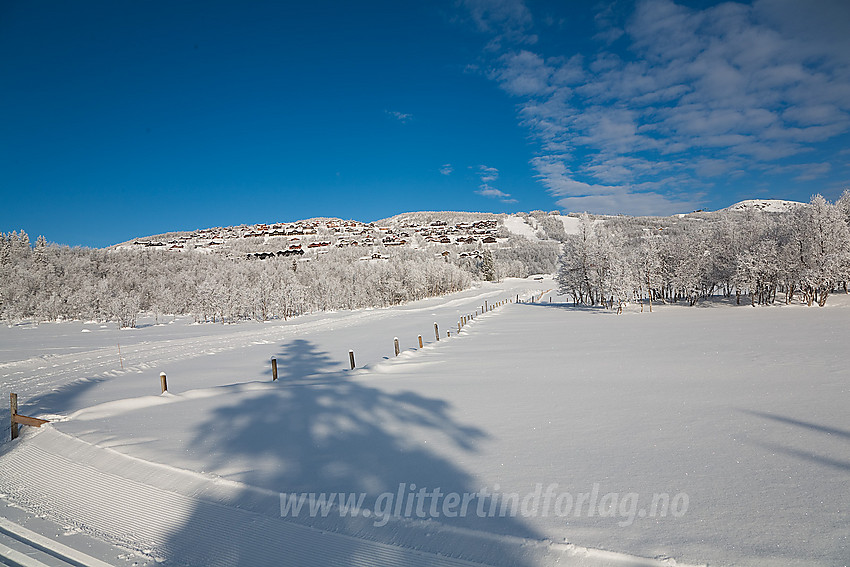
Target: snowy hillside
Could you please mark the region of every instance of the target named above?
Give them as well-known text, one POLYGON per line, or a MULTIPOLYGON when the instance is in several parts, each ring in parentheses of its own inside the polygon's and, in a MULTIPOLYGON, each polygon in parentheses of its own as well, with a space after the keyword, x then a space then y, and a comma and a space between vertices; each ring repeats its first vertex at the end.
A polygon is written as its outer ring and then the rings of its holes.
MULTIPOLYGON (((254 254, 262 259, 274 256, 297 256, 309 251, 321 253, 329 249, 350 247, 377 250, 398 247, 418 249, 431 245, 476 246, 498 245, 504 247, 509 236, 521 236, 531 241, 560 240, 564 235, 575 234, 578 229, 578 214, 562 215, 556 211, 506 214, 442 211, 422 211, 405 213, 373 222, 320 217, 284 223, 273 223, 210 228, 142 237, 116 245, 116 249, 152 249, 173 252, 194 251, 254 254), (553 230, 553 223, 564 226, 553 230)), ((806 205, 798 202, 778 200, 745 200, 713 213, 695 212, 704 218, 727 211, 736 212, 752 210, 774 213, 788 212, 806 205)), ((596 216, 597 221, 619 220, 623 217, 596 216)), ((683 218, 691 215, 680 214, 668 218, 683 218)), ((637 222, 652 217, 634 217, 637 222)))
POLYGON ((506 229, 511 233, 523 236, 531 240, 538 240, 539 238, 536 232, 535 227, 531 226, 527 220, 517 216, 509 216, 503 219, 503 223, 506 229))
POLYGON ((551 292, 554 281, 532 279, 503 282, 393 308, 317 314, 292 320, 227 326, 192 325, 186 320, 125 330, 78 322, 0 329, 4 386, 20 393, 20 412, 54 421, 40 429, 26 428, 22 437, 0 449, 0 502, 13 507, 16 522, 72 546, 79 541, 60 534, 76 530, 115 546, 83 549, 106 563, 180 565, 337 565, 502 566, 839 565, 849 556, 846 439, 850 426, 846 405, 846 352, 843 330, 850 306, 846 297, 822 311, 785 306, 762 310, 719 300, 705 310, 663 305, 642 313, 636 307, 619 317, 606 310, 578 307, 551 292), (276 356, 280 380, 272 383, 269 357, 276 356), (160 395, 159 372, 167 372, 168 392, 160 395), (349 370, 348 349, 355 350, 357 370, 349 370), (399 337, 401 354, 394 356, 393 337, 399 337))
MULTIPOLYGON (((509 236, 520 236, 532 241, 559 239, 563 236, 577 233, 579 215, 537 211, 530 213, 501 214, 445 211, 424 211, 404 213, 373 222, 320 217, 296 221, 209 228, 141 237, 113 246, 117 249, 152 249, 174 252, 186 251, 270 254, 281 255, 300 255, 307 251, 322 252, 328 249, 348 247, 374 249, 401 247, 418 249, 432 245, 505 245, 509 236), (552 223, 563 225, 563 231, 553 228, 552 223)), ((714 213, 698 211, 694 214, 706 218, 726 211, 737 212, 749 210, 777 213, 792 211, 807 204, 792 201, 776 200, 745 200, 714 213)), ((594 216, 599 222, 620 220, 624 217, 608 217, 594 216)), ((664 217, 633 217, 638 223, 643 219, 658 218, 663 222, 664 217)), ((679 214, 668 219, 683 218, 691 215, 679 214)))
POLYGON ((443 245, 480 245, 495 244, 506 239, 509 233, 520 234, 536 240, 533 229, 529 227, 522 218, 515 215, 498 215, 485 213, 438 212, 403 213, 377 222, 365 222, 332 218, 316 218, 286 223, 274 223, 211 228, 138 238, 114 246, 118 249, 157 249, 170 252, 197 251, 255 251, 273 247, 285 255, 292 255, 311 250, 322 251, 327 249, 348 247, 374 249, 397 247, 421 248, 430 244, 443 245), (500 231, 500 227, 506 227, 508 232, 500 231))
POLYGON ((744 200, 721 210, 732 211, 759 210, 764 212, 773 213, 784 213, 792 211, 806 205, 805 203, 783 200, 744 200))

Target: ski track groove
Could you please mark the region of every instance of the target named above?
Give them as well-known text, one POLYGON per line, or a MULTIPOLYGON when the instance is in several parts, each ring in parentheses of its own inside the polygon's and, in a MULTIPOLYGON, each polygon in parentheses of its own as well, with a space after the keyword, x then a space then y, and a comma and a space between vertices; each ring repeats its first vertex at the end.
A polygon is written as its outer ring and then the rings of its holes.
POLYGON ((8 364, 5 366, 23 368, 6 377, 6 386, 20 395, 34 396, 44 392, 44 386, 55 388, 77 379, 93 379, 118 376, 158 366, 163 366, 171 362, 216 354, 241 347, 263 338, 265 343, 284 340, 296 335, 305 335, 322 330, 331 324, 327 321, 316 321, 274 329, 252 329, 229 334, 224 337, 218 335, 146 342, 134 345, 122 346, 122 355, 125 365, 125 369, 103 368, 115 364, 109 359, 117 359, 117 354, 112 347, 105 347, 83 353, 77 352, 72 355, 56 355, 54 359, 57 363, 46 381, 42 371, 48 368, 44 366, 33 366, 41 358, 33 358, 8 364))
POLYGON ((0 481, 5 492, 36 510, 40 509, 62 521, 82 526, 97 536, 117 544, 143 551, 158 560, 166 560, 193 565, 329 565, 460 567, 480 564, 329 532, 297 524, 252 511, 208 501, 166 490, 79 463, 51 449, 64 438, 51 431, 44 439, 44 448, 35 436, 5 459, 0 481))
POLYGON ((109 564, 63 544, 48 538, 0 517, 0 565, 31 567, 110 567, 109 564))
MULTIPOLYGON (((138 550, 156 559, 193 565, 361 565, 365 566, 398 565, 445 567, 483 565, 477 563, 296 524, 269 514, 266 500, 258 512, 216 501, 216 488, 211 500, 169 490, 166 473, 151 475, 167 487, 156 486, 146 478, 126 478, 119 467, 93 467, 76 461, 73 454, 55 446, 55 431, 49 427, 42 432, 34 432, 23 444, 7 445, 0 454, 0 489, 30 510, 79 527, 107 541, 138 550)), ((72 383, 116 377, 162 367, 172 362, 221 353, 250 345, 271 344, 324 331, 337 331, 380 320, 442 311, 441 318, 455 309, 471 313, 488 298, 526 293, 525 288, 481 291, 474 295, 422 306, 360 310, 310 321, 194 337, 147 340, 121 346, 124 369, 117 368, 118 354, 112 346, 82 350, 75 348, 66 354, 49 354, 23 360, 0 363, 4 387, 26 399, 46 394, 72 383)), ((253 496, 254 501, 270 498, 266 494, 253 496)), ((181 483, 190 471, 182 471, 181 483)))
POLYGON ((492 290, 469 297, 453 299, 441 304, 413 307, 400 306, 393 309, 372 309, 355 311, 340 318, 332 317, 301 323, 293 323, 271 328, 249 329, 228 334, 140 342, 120 347, 125 369, 116 368, 118 353, 112 346, 64 354, 53 354, 0 364, 3 375, 4 386, 24 399, 34 397, 76 381, 116 377, 157 367, 164 367, 169 363, 209 355, 213 355, 249 345, 269 344, 326 330, 345 329, 365 322, 406 316, 417 313, 449 309, 466 304, 472 312, 476 309, 475 305, 495 295, 511 297, 517 293, 516 288, 498 291, 492 290), (51 369, 44 365, 46 356, 53 365, 51 369), (49 375, 45 375, 44 370, 50 370, 49 375))

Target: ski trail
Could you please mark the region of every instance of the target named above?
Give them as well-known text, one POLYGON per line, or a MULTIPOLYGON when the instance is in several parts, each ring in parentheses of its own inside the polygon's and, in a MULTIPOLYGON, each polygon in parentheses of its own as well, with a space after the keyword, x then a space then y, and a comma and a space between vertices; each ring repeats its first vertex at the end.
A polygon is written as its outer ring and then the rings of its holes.
MULTIPOLYGON (((79 462, 81 442, 46 429, 3 458, 0 486, 17 500, 67 522, 72 522, 111 542, 139 550, 157 559, 196 565, 334 565, 452 567, 472 566, 481 564, 319 530, 253 511, 181 494, 122 476, 119 471, 128 471, 156 480, 171 476, 171 488, 184 486, 179 480, 189 478, 191 487, 202 492, 204 483, 214 485, 207 489, 207 497, 227 498, 220 488, 225 487, 228 494, 240 494, 244 489, 235 483, 215 484, 189 472, 184 476, 174 469, 167 468, 159 475, 154 467, 90 446, 81 450, 100 466, 79 462)), ((278 503, 276 492, 268 500, 273 511, 278 503)))
POLYGON ((0 564, 9 565, 19 565, 25 567, 60 567, 64 566, 85 567, 110 567, 109 564, 18 525, 4 518, 0 518, 0 564))
POLYGON ((205 356, 215 355, 253 344, 273 344, 297 337, 307 337, 318 333, 341 330, 438 311, 444 317, 455 312, 472 312, 487 299, 518 291, 510 287, 502 290, 480 290, 475 295, 462 297, 446 297, 444 301, 431 300, 385 309, 364 309, 342 314, 336 312, 315 320, 300 322, 296 319, 289 323, 245 329, 235 328, 233 332, 205 336, 144 341, 134 344, 122 344, 121 353, 124 369, 120 368, 117 347, 103 347, 90 350, 76 350, 67 354, 53 354, 16 361, 0 363, 4 391, 17 393, 22 400, 46 393, 76 381, 108 379, 163 367, 170 363, 205 356))
MULTIPOLYGON (((523 549, 523 559, 531 565, 662 567, 672 565, 668 562, 572 545, 437 526, 430 522, 402 522, 390 533, 390 542, 380 541, 381 534, 355 523, 353 527, 340 524, 308 525, 299 520, 279 517, 279 493, 166 465, 149 462, 90 444, 49 427, 32 435, 0 457, 0 490, 27 508, 59 522, 71 523, 106 541, 141 552, 155 560, 194 565, 368 566, 463 567, 490 565, 507 567, 516 557, 506 550, 523 549), (437 549, 430 549, 426 543, 430 535, 442 542, 437 549)), ((51 540, 32 534, 43 549, 54 550, 51 540)), ((78 560, 72 564, 102 567, 103 562, 78 560)))

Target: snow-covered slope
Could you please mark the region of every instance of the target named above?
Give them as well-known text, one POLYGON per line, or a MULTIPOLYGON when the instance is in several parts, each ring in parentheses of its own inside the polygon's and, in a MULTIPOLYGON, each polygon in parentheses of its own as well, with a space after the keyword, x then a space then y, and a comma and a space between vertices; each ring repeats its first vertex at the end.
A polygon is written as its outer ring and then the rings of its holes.
POLYGON ((769 199, 763 200, 745 200, 732 205, 722 210, 737 211, 741 211, 754 209, 772 213, 782 213, 789 212, 806 205, 805 203, 793 201, 769 199))
POLYGON ((580 221, 579 217, 563 215, 556 216, 562 223, 564 227, 564 230, 567 235, 571 235, 578 234, 579 230, 579 225, 580 221))
MULTIPOLYGON (((27 359, 3 368, 31 393, 21 401, 22 412, 65 415, 62 419, 3 448, 0 458, 0 491, 21 506, 175 564, 260 565, 673 565, 833 565, 848 558, 847 434, 845 325, 850 303, 844 296, 824 310, 780 306, 762 309, 715 303, 701 309, 657 305, 653 314, 634 311, 621 316, 549 300, 552 279, 509 281, 398 308, 331 314, 285 324, 215 326, 218 336, 182 341, 179 324, 153 329, 162 335, 133 341, 121 372, 117 358, 101 347, 43 360, 27 359), (299 493, 364 494, 366 515, 341 517, 338 505, 324 517, 280 516, 280 493, 299 493), (462 518, 415 502, 415 493, 436 490, 471 497, 462 518), (508 304, 476 318, 457 334, 456 319, 496 300, 519 295, 538 304, 508 304), (414 504, 378 527, 381 498, 400 492, 414 504), (170 392, 158 396, 158 371, 168 371, 170 392), (268 358, 277 355, 281 380, 271 383, 268 358), (356 349, 358 370, 346 370, 348 348, 356 349), (499 510, 517 494, 514 515, 499 510), (392 337, 399 336, 403 353, 393 357, 392 337), (437 320, 443 339, 434 341, 433 322, 437 320)), ((26 330, 4 329, 2 341, 17 341, 26 330)))
POLYGON ((526 237, 530 240, 536 241, 539 240, 535 228, 530 225, 527 220, 519 216, 513 215, 508 215, 502 219, 503 224, 508 231, 514 234, 526 237))
MULTIPOLYGON (((220 227, 142 237, 113 246, 117 249, 153 249, 175 252, 191 249, 206 252, 233 250, 234 244, 241 254, 248 248, 275 247, 281 251, 305 250, 309 247, 364 247, 368 248, 404 246, 419 247, 424 241, 439 245, 494 244, 506 228, 508 233, 522 236, 536 242, 554 237, 537 225, 547 217, 563 223, 565 234, 576 234, 578 217, 538 211, 531 213, 501 214, 449 211, 419 211, 399 214, 379 221, 369 222, 320 217, 290 222, 220 227)), ((777 200, 745 200, 721 210, 726 211, 758 210, 778 213, 790 211, 806 204, 800 202, 777 200)), ((605 217, 596 216, 597 222, 604 222, 605 217)), ((702 216, 712 214, 698 211, 702 216)), ((686 214, 674 215, 682 219, 686 214)))

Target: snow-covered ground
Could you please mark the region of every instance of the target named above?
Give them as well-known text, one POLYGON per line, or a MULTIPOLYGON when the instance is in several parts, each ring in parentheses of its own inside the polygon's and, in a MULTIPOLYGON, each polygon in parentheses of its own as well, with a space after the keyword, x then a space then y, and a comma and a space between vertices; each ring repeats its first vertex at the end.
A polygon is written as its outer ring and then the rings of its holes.
POLYGON ((850 428, 847 329, 850 299, 837 294, 826 308, 737 306, 720 301, 695 307, 655 306, 655 313, 614 313, 565 304, 549 290, 555 284, 550 280, 512 280, 397 308, 321 314, 273 324, 189 325, 184 321, 120 332, 115 327, 70 323, 0 329, 4 390, 20 393, 20 413, 59 418, 38 431, 27 427, 21 439, 0 448, 0 493, 27 511, 172 564, 515 565, 844 565, 850 555, 847 476, 850 471, 850 428), (361 495, 367 516, 340 517, 340 508, 331 506, 323 519, 303 511, 281 519, 281 496, 290 504, 302 493, 361 495), (457 319, 488 303, 518 296, 538 303, 506 304, 473 320, 457 335, 457 319), (272 384, 268 359, 278 358, 280 381, 272 384), (169 393, 159 395, 159 371, 168 372, 169 393), (348 371, 348 348, 355 349, 359 369, 348 371), (403 353, 394 358, 391 339, 398 336, 403 353), (450 495, 468 499, 463 515, 450 495), (434 341, 433 322, 441 327, 442 340, 434 341))
POLYGON ((510 215, 503 218, 502 221, 505 228, 510 232, 517 235, 523 236, 533 241, 537 241, 540 240, 536 233, 536 229, 529 224, 527 220, 519 216, 510 215))
POLYGON ((770 213, 786 213, 807 205, 801 202, 793 201, 769 199, 745 200, 732 205, 723 210, 737 211, 754 210, 759 210, 770 213))
POLYGON ((580 218, 576 217, 563 215, 559 215, 558 218, 563 224, 565 233, 569 235, 574 235, 579 233, 580 218))

